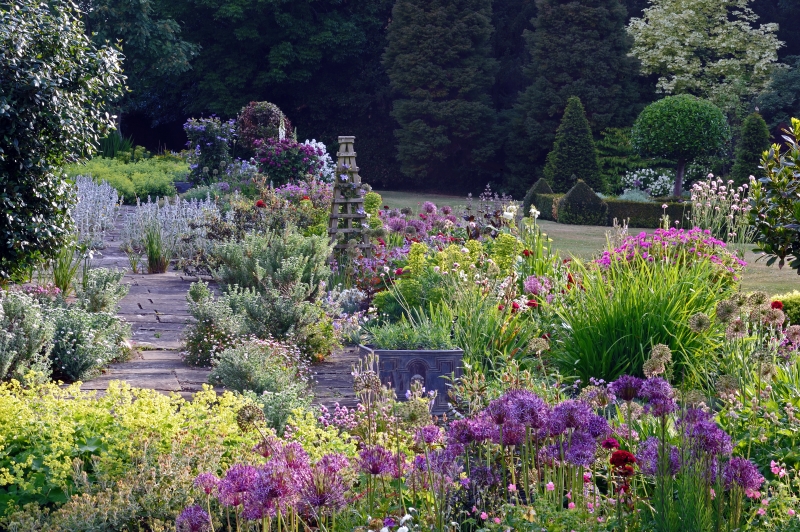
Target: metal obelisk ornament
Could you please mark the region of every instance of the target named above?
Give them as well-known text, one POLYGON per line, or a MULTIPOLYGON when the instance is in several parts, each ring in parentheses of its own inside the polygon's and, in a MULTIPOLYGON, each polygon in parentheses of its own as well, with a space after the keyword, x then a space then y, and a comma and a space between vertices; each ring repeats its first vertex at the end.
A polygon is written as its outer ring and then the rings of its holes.
POLYGON ((355 136, 340 136, 338 140, 340 145, 337 154, 337 163, 328 233, 334 245, 334 253, 345 253, 352 258, 362 255, 368 256, 371 251, 369 228, 366 222, 367 215, 364 209, 364 200, 363 196, 368 186, 361 183, 361 179, 356 162, 356 153, 353 148, 355 136))

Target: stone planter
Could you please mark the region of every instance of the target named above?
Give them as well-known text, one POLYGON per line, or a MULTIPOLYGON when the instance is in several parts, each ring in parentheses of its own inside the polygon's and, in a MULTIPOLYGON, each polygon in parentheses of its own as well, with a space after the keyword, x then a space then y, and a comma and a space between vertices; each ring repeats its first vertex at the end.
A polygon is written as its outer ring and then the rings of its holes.
POLYGON ((432 410, 433 415, 443 415, 448 409, 448 385, 451 381, 443 377, 461 377, 463 373, 463 350, 387 350, 364 346, 359 346, 362 356, 373 353, 379 357, 379 373, 381 381, 384 385, 390 385, 395 391, 398 398, 404 401, 413 381, 420 381, 426 391, 436 390, 437 394, 432 410))

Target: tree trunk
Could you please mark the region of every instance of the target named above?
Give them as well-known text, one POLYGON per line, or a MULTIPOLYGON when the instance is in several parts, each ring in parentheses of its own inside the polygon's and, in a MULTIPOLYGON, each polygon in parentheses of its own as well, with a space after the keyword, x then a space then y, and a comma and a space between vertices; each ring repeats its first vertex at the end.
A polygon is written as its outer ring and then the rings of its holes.
POLYGON ((676 174, 676 178, 673 191, 673 196, 678 197, 678 198, 682 196, 683 182, 685 170, 686 163, 686 159, 679 159, 676 174))

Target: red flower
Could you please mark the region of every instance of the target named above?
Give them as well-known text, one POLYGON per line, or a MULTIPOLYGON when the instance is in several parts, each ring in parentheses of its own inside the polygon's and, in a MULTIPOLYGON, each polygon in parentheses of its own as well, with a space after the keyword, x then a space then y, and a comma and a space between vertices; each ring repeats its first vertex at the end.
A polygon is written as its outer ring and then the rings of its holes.
POLYGON ((777 301, 771 301, 771 308, 783 310, 783 303, 780 301, 775 300, 777 301))
POLYGON ((505 306, 503 304, 499 304, 498 306, 498 310, 504 310, 505 306))
POLYGON ((266 206, 265 202, 262 200, 260 199, 256 201, 255 206, 259 208, 265 208, 266 206))
POLYGON ((533 308, 537 308, 538 306, 538 301, 531 299, 526 304, 528 307, 533 308))
POLYGON ((610 464, 616 467, 622 468, 630 464, 636 463, 636 459, 634 455, 628 451, 622 450, 615 450, 612 454, 610 458, 610 464))
POLYGON ((512 312, 519 310, 520 306, 516 301, 514 302, 512 302, 512 312))
POLYGON ((548 333, 544 333, 541 337, 545 339, 550 340, 550 334, 548 333))
POLYGON ((529 257, 533 254, 530 250, 526 249, 522 251, 523 256, 528 257, 529 257))
POLYGON ((618 449, 620 445, 618 441, 614 438, 608 438, 601 443, 601 446, 606 449, 618 449))
POLYGON ((389 210, 389 206, 385 205, 383 207, 384 210, 389 210))
POLYGON ((419 217, 424 220, 427 219, 427 215, 423 213, 421 213, 420 212, 419 217))
POLYGON ((404 273, 403 268, 399 268, 395 270, 395 275, 400 276, 398 275, 402 275, 404 273))
POLYGON ((386 242, 381 238, 379 238, 377 239, 380 245, 384 247, 386 246, 386 242))
POLYGON ((307 196, 303 196, 302 199, 304 201, 310 201, 310 197, 306 195, 307 196))

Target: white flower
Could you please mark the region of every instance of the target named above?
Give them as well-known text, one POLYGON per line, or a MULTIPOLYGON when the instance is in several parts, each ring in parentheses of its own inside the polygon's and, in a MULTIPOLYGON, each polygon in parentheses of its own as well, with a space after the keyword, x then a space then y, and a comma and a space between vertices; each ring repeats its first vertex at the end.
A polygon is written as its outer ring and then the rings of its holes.
POLYGON ((514 218, 514 214, 512 212, 508 211, 504 211, 502 215, 503 218, 507 220, 511 220, 514 218))
POLYGON ((403 526, 399 528, 398 528, 397 532, 408 532, 409 529, 407 527, 403 526))
POLYGON ((530 216, 534 218, 535 219, 537 219, 541 213, 537 210, 535 206, 532 205, 530 209, 530 216))
MULTIPOLYGON (((402 525, 407 521, 413 518, 412 517, 410 514, 406 514, 401 518, 400 523, 402 525)), ((396 531, 399 532, 401 532, 401 530, 396 531)))

